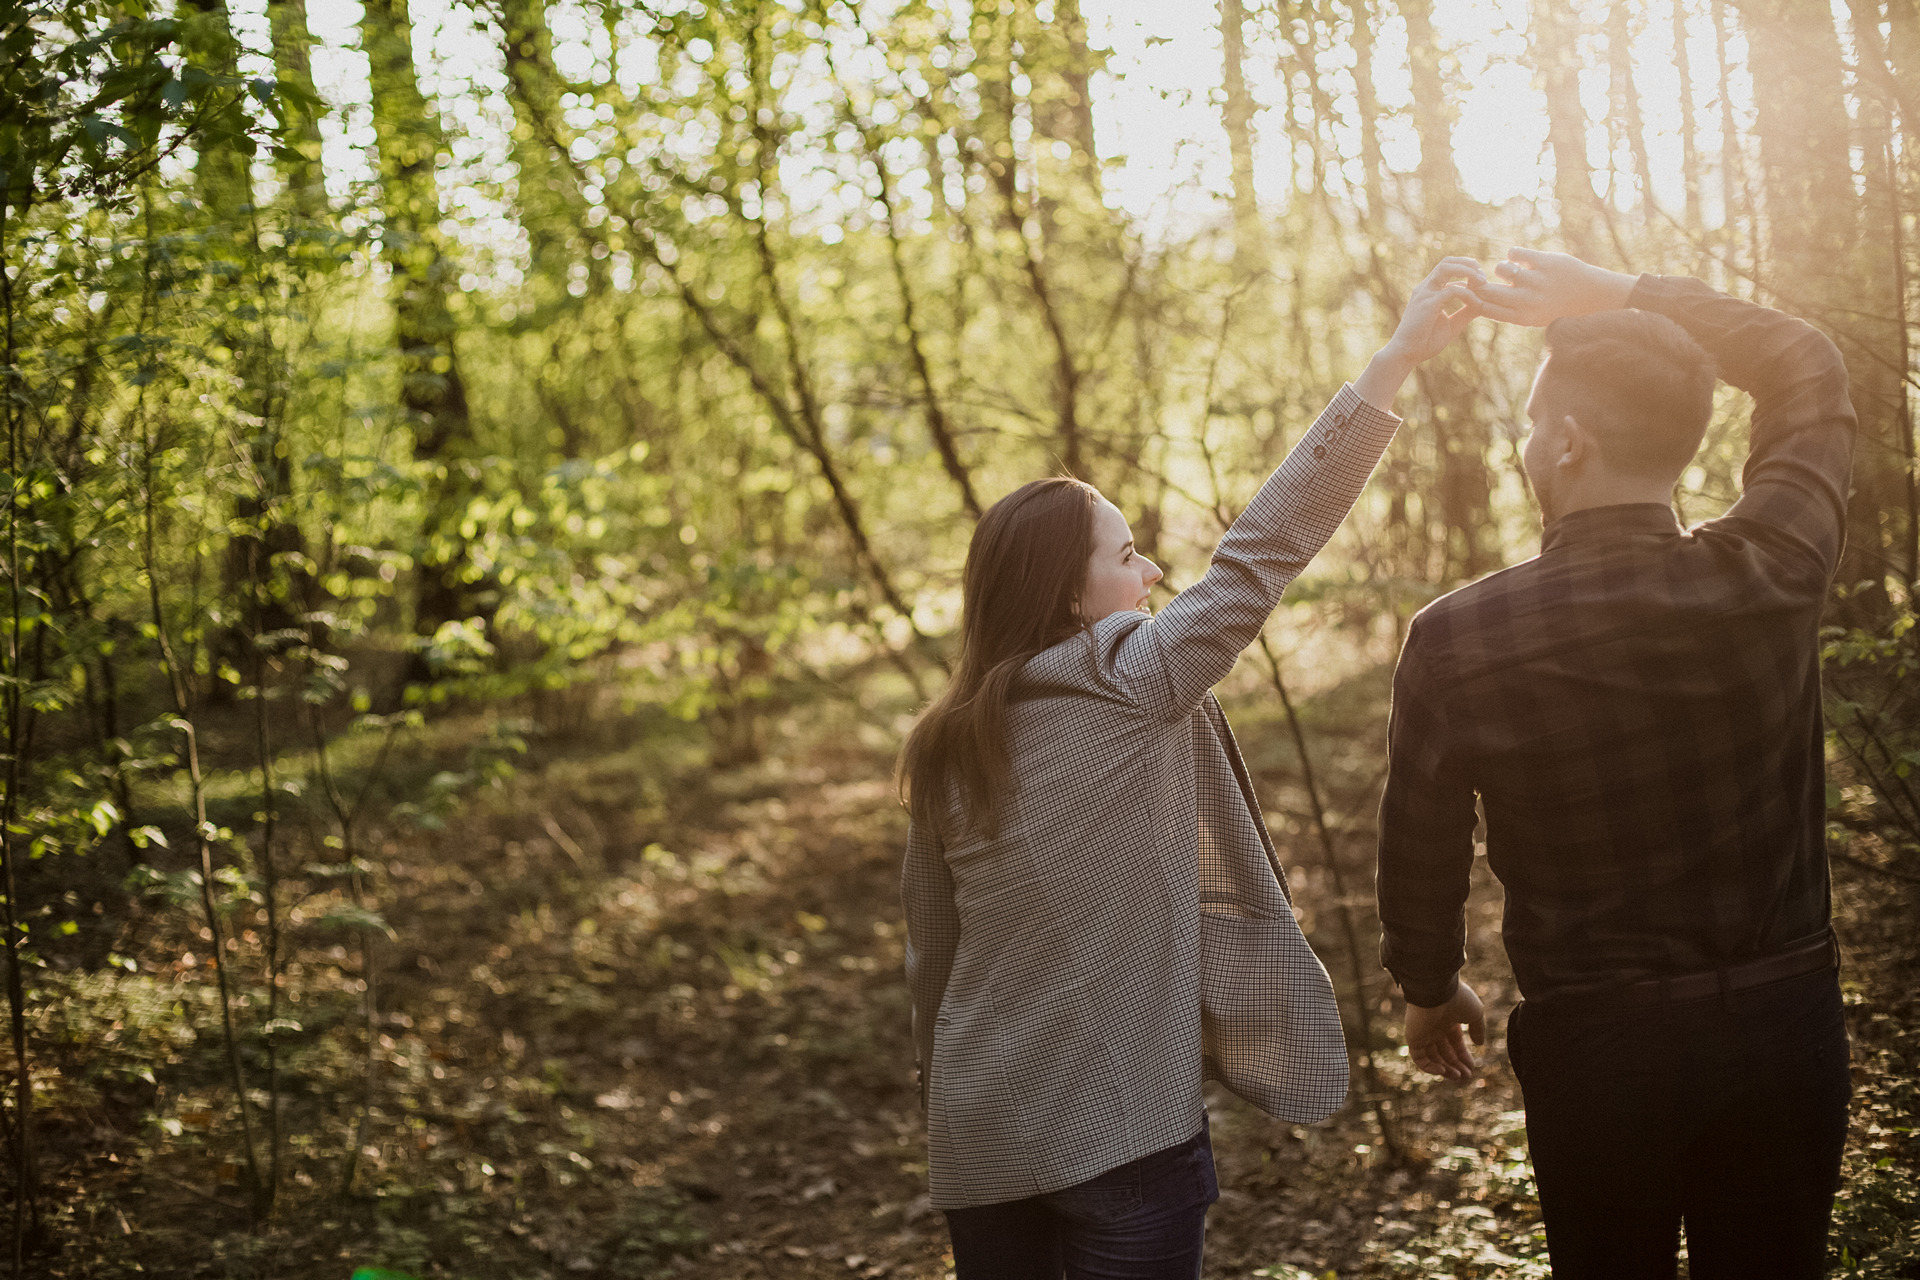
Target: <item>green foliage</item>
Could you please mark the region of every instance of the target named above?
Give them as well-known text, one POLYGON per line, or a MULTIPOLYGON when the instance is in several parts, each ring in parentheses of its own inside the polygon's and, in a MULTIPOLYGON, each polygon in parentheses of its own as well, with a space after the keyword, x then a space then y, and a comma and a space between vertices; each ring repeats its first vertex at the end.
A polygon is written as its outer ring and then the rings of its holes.
POLYGON ((1920 1026, 1875 1026, 1873 1039, 1856 1046, 1855 1126, 1865 1138, 1849 1151, 1843 1184, 1837 1198, 1830 1247, 1829 1274, 1847 1280, 1909 1280, 1920 1273, 1920 1026))
MULTIPOLYGON (((0 700, 8 710, 6 850, 34 1040, 49 1108, 112 1111, 155 1159, 227 1195, 242 1165, 309 1203, 366 1197, 369 1260, 424 1274, 480 1234, 481 1184, 597 1186, 588 1157, 560 1141, 512 1151, 522 1106, 566 1107, 581 1086, 557 1066, 500 1075, 501 1099, 441 1099, 427 1038, 393 1022, 380 993, 437 963, 393 881, 395 860, 515 790, 555 742, 641 732, 723 767, 752 764, 827 689, 872 713, 850 736, 881 749, 937 679, 974 509, 1063 464, 1098 482, 1180 582, 1200 572, 1218 528, 1385 333, 1401 290, 1441 253, 1540 239, 1553 223, 1523 202, 1488 208, 1352 150, 1360 10, 1317 9, 1279 36, 1315 91, 1286 112, 1286 148, 1304 163, 1258 224, 1154 226, 1115 207, 1085 79, 1104 63, 1072 5, 593 5, 581 39, 556 39, 543 5, 511 0, 474 11, 501 62, 422 77, 401 7, 369 4, 359 22, 372 100, 348 105, 315 98, 299 5, 268 5, 266 30, 226 6, 0 0, 0 256, 6 269, 0 700), (503 1150, 402 1178, 366 1132, 499 1123, 503 1150), (367 164, 328 174, 319 119, 367 164)), ((1465 577, 1532 550, 1535 512, 1502 433, 1524 398, 1534 347, 1486 331, 1403 402, 1408 424, 1338 543, 1296 590, 1275 631, 1310 650, 1324 685, 1385 661, 1407 615, 1465 577)), ((1920 845, 1911 588, 1892 573, 1857 590, 1829 642, 1838 821, 1895 873, 1920 845)), ((1448 1154, 1462 1192, 1382 1265, 1484 1276, 1540 1274, 1530 1195, 1514 1146, 1448 1154)), ((618 1013, 608 974, 677 972, 689 944, 665 931, 615 939, 586 928, 572 943, 587 972, 472 980, 571 1027, 618 1013)), ((578 1241, 586 1266, 620 1277, 665 1273, 704 1243, 679 1193, 621 1182, 606 1228, 578 1241)), ((1613 219, 1610 250, 1649 270, 1708 270, 1741 289, 1748 210, 1710 234, 1670 219, 1613 219)), ((636 832, 632 849, 646 895, 730 903, 766 885, 765 864, 636 832)), ((1850 1169, 1842 1265, 1900 1266, 1911 1176, 1866 1151, 1850 1169)), ((798 1004, 800 940, 734 930, 695 958, 734 1003, 798 1004)), ((614 855, 549 813, 522 813, 567 860, 500 907, 518 939, 552 932, 546 881, 595 879, 614 855)), ((1704 453, 1675 496, 1691 520, 1730 501, 1744 448, 1739 398, 1722 396, 1704 453)), ((804 1057, 823 1072, 871 1058, 860 1034, 813 1035, 804 1057)), ((1886 1093, 1889 1133, 1911 1123, 1911 1096, 1886 1093)), ((244 1240, 223 1257, 235 1275, 269 1254, 244 1240)), ((668 789, 659 770, 630 784, 644 800, 668 789)), ((676 977, 662 1020, 694 1008, 676 977)))
POLYGON ((211 144, 252 152, 256 130, 243 106, 249 98, 264 106, 274 102, 275 85, 181 56, 183 21, 151 16, 144 5, 104 0, 52 4, 9 0, 0 4, 0 185, 6 203, 23 209, 38 201, 78 198, 97 203, 122 199, 163 153, 194 135, 211 144))
POLYGON ((658 1276, 673 1274, 673 1260, 697 1252, 705 1242, 705 1234, 686 1220, 684 1198, 666 1187, 629 1196, 610 1218, 599 1246, 599 1260, 606 1273, 620 1280, 650 1280, 658 1276))
POLYGON ((1500 1116, 1497 1131, 1485 1135, 1492 1148, 1455 1147, 1436 1159, 1434 1169, 1458 1179, 1453 1198, 1409 1223, 1415 1234, 1401 1242, 1390 1241, 1382 1250, 1380 1275, 1418 1277, 1442 1274, 1467 1280, 1544 1280, 1551 1275, 1532 1173, 1525 1146, 1524 1113, 1514 1112, 1500 1116))
POLYGON ((1840 601, 1865 603, 1871 622, 1827 628, 1822 634, 1830 753, 1844 768, 1829 786, 1829 809, 1837 819, 1872 833, 1910 867, 1920 850, 1920 737, 1920 637, 1912 601, 1899 583, 1867 581, 1838 589, 1840 601))

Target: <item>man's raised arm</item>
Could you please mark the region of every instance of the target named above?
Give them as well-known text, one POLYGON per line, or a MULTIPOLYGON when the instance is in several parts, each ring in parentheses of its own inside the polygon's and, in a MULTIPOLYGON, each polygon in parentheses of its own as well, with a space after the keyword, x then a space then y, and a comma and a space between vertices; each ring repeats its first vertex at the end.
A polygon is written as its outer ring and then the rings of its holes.
POLYGON ((1628 306, 1661 314, 1679 324, 1716 361, 1720 379, 1754 396, 1750 449, 1742 480, 1743 496, 1723 519, 1757 522, 1785 535, 1830 575, 1840 556, 1856 422, 1844 362, 1834 344, 1810 324, 1775 310, 1731 297, 1691 278, 1629 275, 1596 267, 1565 254, 1516 249, 1495 270, 1498 281, 1476 289, 1488 317, 1526 325, 1545 325, 1560 317, 1628 306))

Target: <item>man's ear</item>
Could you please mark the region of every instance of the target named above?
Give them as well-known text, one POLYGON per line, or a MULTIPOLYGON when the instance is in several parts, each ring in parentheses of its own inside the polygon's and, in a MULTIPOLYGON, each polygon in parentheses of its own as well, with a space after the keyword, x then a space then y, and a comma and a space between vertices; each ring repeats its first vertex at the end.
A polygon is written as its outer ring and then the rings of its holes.
POLYGON ((1554 460, 1557 467, 1578 467, 1591 456, 1595 449, 1595 444, 1591 434, 1573 414, 1563 416, 1564 435, 1561 456, 1554 460))

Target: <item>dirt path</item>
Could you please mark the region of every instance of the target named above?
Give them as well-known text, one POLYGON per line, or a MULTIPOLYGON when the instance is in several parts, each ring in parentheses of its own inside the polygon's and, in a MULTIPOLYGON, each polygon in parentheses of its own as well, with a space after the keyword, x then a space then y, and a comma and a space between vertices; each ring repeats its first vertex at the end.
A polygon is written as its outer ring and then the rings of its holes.
MULTIPOLYGON (((58 1274, 343 1278, 356 1265, 472 1280, 880 1276, 932 1280, 948 1275, 944 1221, 926 1205, 923 1132, 912 1077, 896 879, 905 821, 887 786, 891 752, 851 705, 826 702, 785 728, 782 754, 749 768, 708 769, 696 743, 653 734, 640 747, 551 755, 471 797, 443 830, 386 834, 380 852, 393 939, 376 949, 379 1006, 368 1122, 355 1128, 366 1079, 353 957, 346 947, 302 952, 304 1049, 287 1055, 287 1194, 268 1231, 244 1232, 216 1082, 157 1100, 180 1135, 88 1172, 78 1235, 58 1274)), ((1211 1105, 1223 1198, 1210 1219, 1209 1276, 1542 1276, 1513 1087, 1497 1053, 1472 1088, 1413 1083, 1390 1047, 1379 1055, 1404 1162, 1390 1160, 1373 1119, 1359 1106, 1311 1129, 1277 1125, 1223 1093, 1211 1105)), ((1329 893, 1308 845, 1287 852, 1309 929, 1337 976, 1329 893)), ((1496 956, 1497 896, 1482 892, 1473 906, 1475 954, 1496 956)), ((1288 779, 1276 754, 1261 781, 1284 826, 1288 779)), ((1483 986, 1498 1020, 1512 997, 1483 986)), ((1249 755, 1261 770, 1263 734, 1255 725, 1249 755)))
MULTIPOLYGON (((238 1196, 237 1117, 221 1066, 208 970, 155 914, 136 971, 70 969, 43 1033, 42 1132, 58 1248, 40 1274, 86 1280, 135 1275, 250 1280, 343 1280, 358 1266, 463 1280, 947 1276, 944 1221, 926 1205, 923 1132, 913 1085, 896 884, 904 821, 887 784, 891 747, 858 706, 826 699, 779 726, 780 753, 756 766, 712 769, 696 736, 650 730, 637 745, 538 751, 517 775, 469 794, 443 829, 390 822, 377 844, 392 938, 374 951, 378 1009, 369 1077, 358 956, 334 934, 300 933, 285 1010, 302 1028, 283 1049, 285 1192, 270 1225, 250 1233, 238 1196)), ((1224 1093, 1210 1099, 1222 1197, 1210 1218, 1208 1276, 1311 1280, 1407 1277, 1531 1280, 1547 1276, 1517 1096, 1497 1034, 1515 998, 1498 943, 1499 893, 1481 865, 1469 911, 1469 953, 1496 1034, 1481 1077, 1465 1088, 1414 1078, 1390 1043, 1375 1053, 1401 1158, 1396 1162, 1363 1105, 1312 1128, 1275 1124, 1224 1093)), ((1837 878, 1861 1091, 1836 1238, 1856 1253, 1885 1247, 1917 1201, 1898 1162, 1913 1115, 1911 924, 1886 879, 1837 878)), ((1236 718, 1311 938, 1339 981, 1348 971, 1330 883, 1283 731, 1251 704, 1236 718)), ((1377 783, 1377 742, 1321 729, 1323 776, 1337 813, 1365 814, 1377 783)), ((1359 823, 1337 833, 1369 947, 1370 833, 1359 823)), ((1340 707, 1342 724, 1377 725, 1376 706, 1340 707)), ((1369 968, 1383 1031, 1393 1023, 1380 974, 1369 968)), ((454 724, 440 754, 457 758, 468 736, 454 724)), ((444 767, 425 747, 416 769, 444 767)))
MULTIPOLYGON (((646 777, 644 757, 555 763, 469 816, 437 842, 439 859, 394 875, 415 879, 400 936, 436 939, 434 947, 396 956, 388 1007, 414 1024, 396 1042, 396 1062, 439 1061, 445 1082, 412 1075, 413 1088, 456 1095, 477 1088, 487 1102, 409 1117, 415 1150, 383 1145, 381 1176, 417 1186, 409 1168, 440 1145, 467 1177, 442 1181, 473 1195, 469 1227, 555 1275, 816 1276, 943 1277, 946 1232, 924 1197, 924 1144, 911 1070, 896 883, 903 822, 886 783, 888 754, 862 746, 852 724, 842 733, 814 731, 804 751, 745 769, 646 777)), ((1434 1227, 1462 1224, 1471 1249, 1501 1254, 1502 1225, 1528 1190, 1512 1166, 1516 1101, 1499 1058, 1475 1088, 1416 1086, 1392 1102, 1409 1164, 1391 1168, 1372 1119, 1357 1108, 1311 1130, 1275 1124, 1223 1093, 1213 1107, 1223 1197, 1213 1217, 1209 1275, 1389 1274, 1447 1244, 1434 1227)), ((483 1275, 494 1246, 474 1240, 459 1260, 434 1249, 388 1261, 483 1275)), ((1382 1068, 1391 1083, 1405 1083, 1403 1061, 1388 1050, 1382 1068)), ((1304 901, 1320 891, 1310 870, 1299 887, 1304 901)))

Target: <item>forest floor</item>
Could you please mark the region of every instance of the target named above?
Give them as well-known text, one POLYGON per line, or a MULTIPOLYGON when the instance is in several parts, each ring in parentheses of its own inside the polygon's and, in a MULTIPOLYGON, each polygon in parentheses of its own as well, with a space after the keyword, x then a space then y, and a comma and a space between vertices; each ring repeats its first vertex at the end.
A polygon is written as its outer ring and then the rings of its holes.
MULTIPOLYGON (((52 1252, 44 1274, 80 1278, 138 1275, 347 1279, 360 1266, 424 1277, 893 1277, 932 1280, 950 1274, 943 1220, 926 1203, 923 1131, 913 1082, 896 881, 904 822, 890 789, 891 740, 851 698, 828 698, 774 725, 773 748, 755 764, 715 769, 692 731, 652 733, 636 744, 584 751, 539 744, 517 773, 473 791, 439 829, 387 823, 378 838, 388 925, 368 970, 349 946, 305 943, 292 970, 305 990, 281 1056, 283 1194, 272 1220, 250 1231, 241 1202, 238 1116, 222 1077, 204 964, 182 964, 181 939, 154 927, 123 968, 56 971, 61 1012, 40 1026, 52 1252), (359 981, 375 981, 378 1017, 367 1059, 359 981), (199 1039, 168 1029, 190 1016, 199 1039)), ((1222 1197, 1209 1220, 1209 1277, 1546 1276, 1518 1094, 1495 1033, 1478 1078, 1463 1087, 1416 1076, 1391 1046, 1377 1056, 1393 1142, 1359 1101, 1322 1126, 1278 1125, 1223 1092, 1210 1097, 1222 1197)), ((1865 995, 1911 947, 1894 894, 1842 881, 1841 911, 1861 916, 1849 988, 1881 1111, 1864 1106, 1854 1162, 1893 1214, 1914 1201, 1871 1168, 1911 1158, 1915 1032, 1910 981, 1865 995)), ((1337 978, 1344 974, 1326 881, 1295 817, 1300 805, 1282 733, 1249 707, 1243 733, 1314 940, 1337 978)), ((1498 945, 1499 892, 1482 868, 1471 910, 1473 973, 1497 1030, 1516 997, 1498 945)), ((1342 811, 1361 813, 1375 731, 1331 741, 1324 770, 1342 811)), ((1385 693, 1374 681, 1324 713, 1352 724, 1385 693)), ((1364 822, 1339 833, 1364 887, 1364 822)), ((395 766, 426 768, 460 733, 441 726, 439 745, 395 766)))

